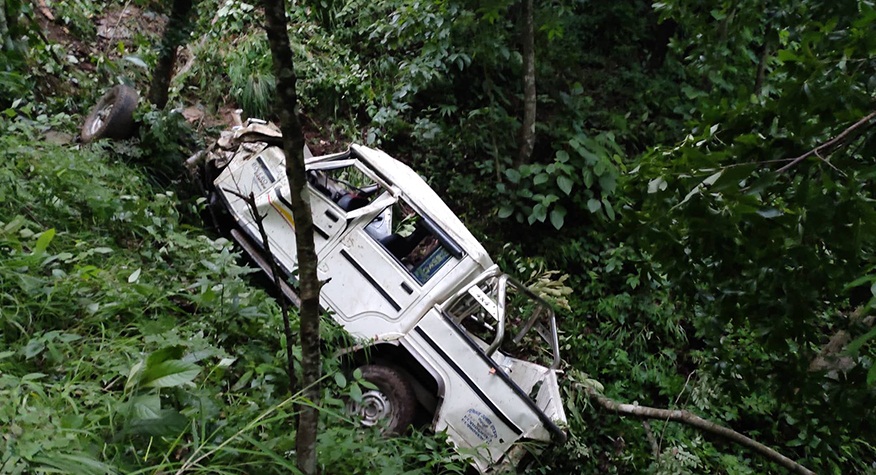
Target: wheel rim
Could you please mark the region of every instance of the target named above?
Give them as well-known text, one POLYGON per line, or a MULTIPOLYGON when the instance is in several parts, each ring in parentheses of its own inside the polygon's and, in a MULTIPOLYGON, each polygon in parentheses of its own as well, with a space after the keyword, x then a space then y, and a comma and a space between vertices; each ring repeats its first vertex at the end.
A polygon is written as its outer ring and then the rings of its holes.
POLYGON ((113 108, 113 104, 108 104, 99 110, 89 128, 89 133, 93 135, 97 134, 103 127, 106 120, 113 108))
POLYGON ((351 400, 348 404, 348 409, 351 414, 358 417, 362 425, 370 427, 375 425, 382 421, 388 421, 392 414, 392 403, 381 391, 372 390, 367 392, 363 393, 361 403, 357 403, 351 400))

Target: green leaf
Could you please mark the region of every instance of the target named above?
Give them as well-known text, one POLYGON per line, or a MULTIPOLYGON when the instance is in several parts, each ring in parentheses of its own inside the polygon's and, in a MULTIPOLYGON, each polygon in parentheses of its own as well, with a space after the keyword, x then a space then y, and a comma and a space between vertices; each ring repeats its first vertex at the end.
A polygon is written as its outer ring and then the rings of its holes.
POLYGON ((570 195, 574 184, 571 178, 565 175, 561 175, 557 177, 557 185, 566 195, 570 195))
POLYGON ((357 383, 355 383, 350 386, 349 395, 351 399, 358 403, 361 403, 363 395, 360 385, 357 383))
POLYGON ((510 182, 515 184, 519 183, 521 176, 519 171, 515 169, 506 169, 505 172, 506 177, 507 177, 510 182))
POLYGON ((648 193, 651 194, 666 190, 668 185, 666 181, 661 177, 657 177, 649 181, 648 186, 648 193))
POLYGON ((175 345, 173 346, 167 346, 153 352, 148 356, 146 363, 147 367, 151 367, 171 359, 179 359, 184 355, 185 347, 181 345, 175 345))
POLYGON ((124 56, 123 59, 139 67, 144 69, 148 69, 148 66, 140 57, 132 55, 127 55, 129 56, 124 56))
POLYGON ((594 213, 598 211, 602 206, 601 202, 598 200, 592 198, 588 200, 587 204, 588 210, 592 213, 594 213))
POLYGON ((591 187, 594 181, 594 177, 592 173, 589 169, 586 169, 582 171, 582 176, 584 185, 588 188, 591 187))
POLYGON ((166 387, 175 387, 184 385, 194 380, 200 372, 200 367, 193 363, 187 362, 180 360, 167 360, 153 366, 149 366, 143 371, 140 382, 142 386, 159 388, 166 387))
POLYGON ((876 337, 876 327, 872 327, 868 332, 849 343, 846 349, 846 352, 853 355, 857 353, 867 342, 876 337))
POLYGON ((560 230, 564 223, 564 218, 566 214, 565 208, 557 206, 553 209, 550 214, 550 221, 556 230, 560 230))
POLYGON ((125 386, 126 389, 132 387, 138 379, 137 378, 141 373, 144 365, 144 361, 139 361, 130 368, 128 376, 125 386))
POLYGON ((133 419, 129 424, 128 430, 133 433, 138 434, 144 434, 158 437, 163 436, 172 436, 178 434, 185 429, 189 422, 187 418, 178 411, 174 409, 163 409, 158 412, 156 417, 141 419, 133 419))
POLYGON ((154 419, 160 417, 161 403, 159 394, 147 394, 133 397, 130 402, 130 416, 135 419, 154 419))
POLYGON ((45 343, 43 339, 34 338, 29 340, 27 344, 24 349, 25 359, 30 359, 39 355, 45 348, 45 343))
POLYGON ((340 388, 345 388, 347 384, 347 382, 346 378, 343 373, 339 371, 334 374, 334 378, 336 385, 340 388))
POLYGON ((533 219, 537 220, 540 222, 544 222, 547 217, 547 207, 540 203, 534 206, 532 211, 532 215, 533 219))
POLYGON ((504 204, 499 208, 498 212, 498 216, 501 220, 502 219, 506 218, 512 215, 514 211, 514 209, 513 205, 509 204, 504 204))
POLYGON ((44 254, 48 246, 55 236, 56 232, 54 228, 51 228, 41 233, 37 241, 34 249, 33 254, 44 254))
POLYGON ((769 172, 764 174, 745 189, 746 194, 757 194, 766 189, 773 184, 776 180, 778 176, 775 172, 769 172))
POLYGON ((140 276, 142 268, 139 268, 130 274, 127 280, 129 283, 133 283, 137 282, 140 276))
POLYGON ((607 215, 610 220, 614 220, 615 218, 615 213, 611 204, 605 197, 601 201, 607 215))
POLYGON ((770 207, 770 208, 759 209, 756 213, 765 218, 770 219, 781 216, 785 213, 775 208, 770 207))
POLYGON ((787 49, 782 49, 777 52, 777 57, 779 61, 783 63, 786 62, 790 62, 799 61, 799 56, 793 52, 787 49))
POLYGON ((613 193, 616 187, 616 176, 612 174, 607 174, 600 177, 599 180, 600 188, 605 194, 609 194, 613 193))
POLYGON ((703 179, 702 185, 704 186, 708 186, 712 185, 721 177, 724 172, 725 171, 721 170, 711 175, 704 180, 703 179))
POLYGON ((735 166, 726 168, 718 179, 712 184, 711 191, 719 192, 735 187, 743 180, 749 177, 753 171, 757 168, 757 164, 748 164, 746 165, 735 166))
POLYGON ((33 458, 33 472, 40 473, 73 473, 85 475, 99 475, 116 473, 116 471, 112 466, 97 460, 87 455, 67 454, 55 450, 50 452, 51 455, 40 455, 33 458))
POLYGON ((535 185, 539 185, 545 183, 549 180, 549 178, 548 174, 544 173, 540 173, 534 177, 533 182, 535 185))

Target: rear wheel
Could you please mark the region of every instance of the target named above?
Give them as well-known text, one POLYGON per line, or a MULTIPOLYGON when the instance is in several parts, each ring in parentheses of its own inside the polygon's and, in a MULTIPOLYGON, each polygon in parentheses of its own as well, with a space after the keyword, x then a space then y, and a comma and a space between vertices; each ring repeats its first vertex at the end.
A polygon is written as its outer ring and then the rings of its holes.
POLYGON ((413 421, 416 414, 417 402, 412 384, 404 373, 396 368, 380 365, 364 365, 359 368, 363 379, 373 384, 377 389, 364 388, 361 402, 349 400, 347 404, 347 411, 365 426, 379 426, 384 434, 395 435, 403 433, 413 421))
POLYGON ((139 97, 135 89, 127 86, 119 85, 109 90, 99 101, 85 120, 80 133, 82 142, 87 143, 103 138, 123 139, 130 138, 134 131, 134 125, 133 113, 136 108, 139 97))

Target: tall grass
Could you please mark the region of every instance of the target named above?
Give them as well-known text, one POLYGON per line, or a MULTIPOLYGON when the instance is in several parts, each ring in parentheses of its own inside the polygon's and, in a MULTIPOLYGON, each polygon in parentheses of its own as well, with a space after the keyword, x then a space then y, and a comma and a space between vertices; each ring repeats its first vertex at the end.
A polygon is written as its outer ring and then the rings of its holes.
MULTIPOLYGON (((44 129, 72 130, 76 124, 69 116, 30 118, 20 109, 10 121, 0 124, 0 384, 0 473, 294 473, 294 434, 286 385, 278 306, 262 289, 251 286, 247 276, 254 271, 243 265, 229 242, 201 228, 197 218, 199 200, 183 201, 175 191, 162 190, 119 157, 140 146, 137 142, 55 145, 41 140, 44 129)), ((440 438, 415 434, 407 438, 383 442, 376 433, 355 427, 343 415, 342 393, 351 387, 326 384, 320 459, 325 473, 461 473, 466 465, 440 438)), ((338 369, 327 362, 326 373, 332 377, 338 369)))

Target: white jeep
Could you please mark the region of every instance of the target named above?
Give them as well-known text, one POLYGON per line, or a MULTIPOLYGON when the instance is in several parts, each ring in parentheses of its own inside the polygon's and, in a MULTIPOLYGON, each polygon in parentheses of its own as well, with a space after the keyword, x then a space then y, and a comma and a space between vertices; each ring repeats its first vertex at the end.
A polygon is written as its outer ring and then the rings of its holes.
MULTIPOLYGON (((349 402, 349 410, 367 425, 381 425, 387 433, 402 433, 413 421, 417 411, 429 411, 433 431, 445 431, 449 440, 483 473, 514 467, 528 450, 541 450, 547 443, 565 441, 565 417, 557 379, 560 360, 554 312, 546 302, 498 268, 482 246, 426 182, 406 165, 377 150, 353 144, 347 152, 306 158, 309 197, 314 219, 319 278, 324 281, 319 304, 360 343, 345 352, 377 390, 366 390, 360 402, 349 402)), ((294 222, 288 202, 290 192, 278 129, 261 121, 251 121, 224 134, 200 161, 204 166, 210 203, 233 218, 232 237, 270 274, 258 227, 247 204, 237 195, 254 196, 273 255, 284 275, 294 283, 297 267, 294 222)), ((283 292, 295 303, 293 287, 283 284, 283 292)))

